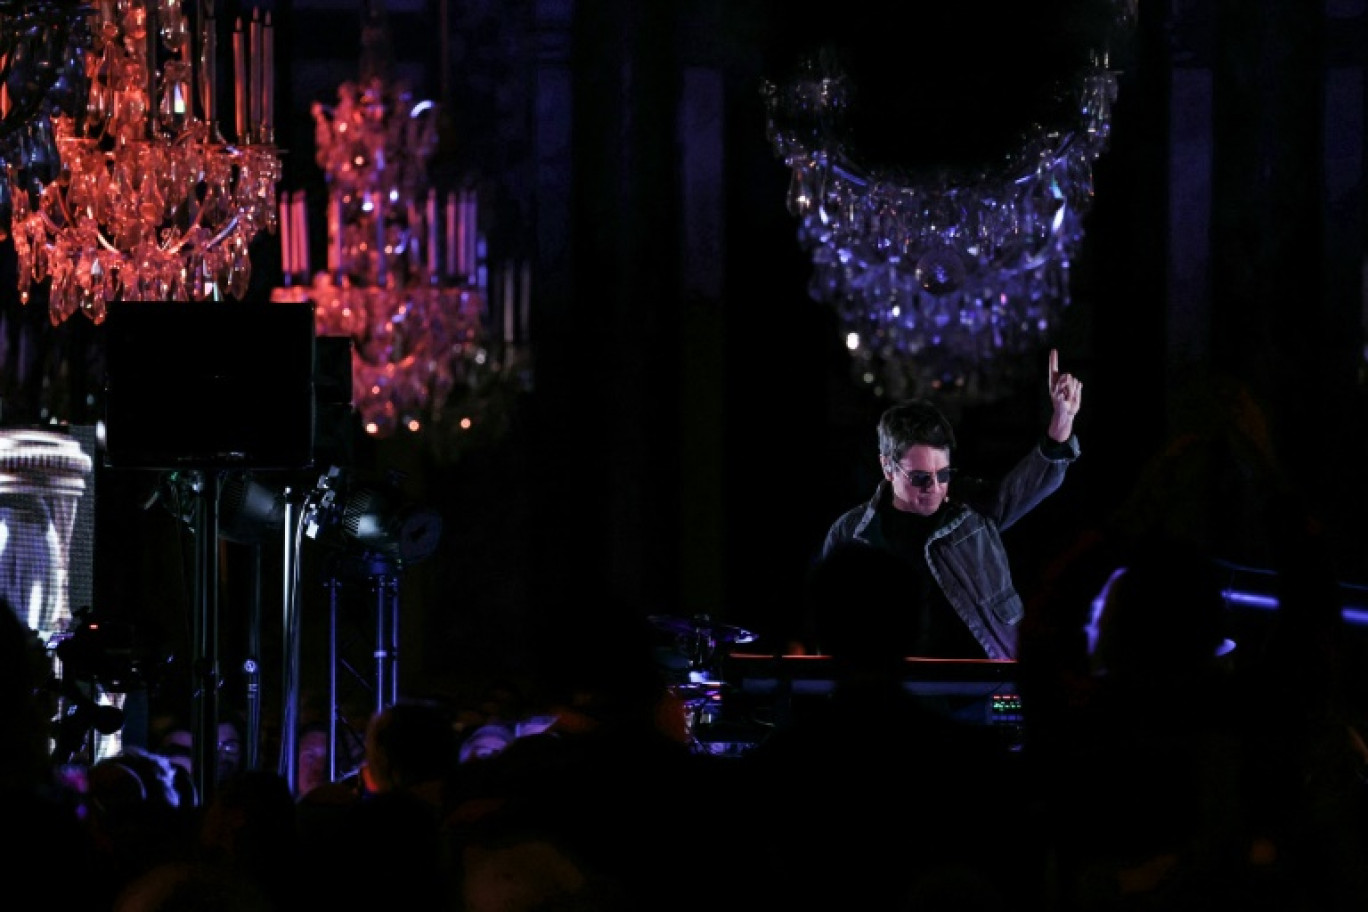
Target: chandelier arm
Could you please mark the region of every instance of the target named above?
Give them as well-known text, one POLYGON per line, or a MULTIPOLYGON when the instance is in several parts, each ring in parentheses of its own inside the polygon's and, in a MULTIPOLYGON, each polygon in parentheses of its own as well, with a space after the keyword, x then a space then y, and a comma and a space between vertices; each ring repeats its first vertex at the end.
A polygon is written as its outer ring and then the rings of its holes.
MULTIPOLYGON (((67 225, 73 225, 75 221, 70 210, 65 194, 58 193, 56 197, 63 216, 67 225)), ((44 221, 46 229, 55 236, 60 233, 60 229, 52 220, 48 213, 40 207, 38 211, 44 221)))
POLYGON ((859 188, 864 189, 869 187, 871 180, 868 174, 858 171, 854 165, 833 156, 830 160, 830 170, 833 175, 854 184, 859 188))
MULTIPOLYGON (((170 146, 176 146, 189 145, 199 141, 195 130, 190 126, 189 125, 170 141, 170 146)), ((201 121, 196 122, 202 124, 207 128, 205 132, 206 138, 202 141, 206 147, 214 145, 212 138, 212 134, 208 129, 208 123, 201 121)))
MULTIPOLYGON (((36 212, 42 220, 45 229, 51 236, 56 237, 61 234, 62 228, 54 222, 46 211, 40 209, 36 212)), ((65 196, 58 194, 58 202, 67 225, 73 225, 75 221, 67 204, 65 196)), ((118 251, 104 236, 97 223, 95 230, 98 241, 105 247, 114 252, 118 251)))
MULTIPOLYGON (((172 254, 178 253, 189 239, 194 228, 202 223, 206 209, 202 206, 197 213, 195 219, 187 228, 185 232, 167 242, 166 246, 160 247, 163 253, 172 254)), ((237 217, 235 214, 226 225, 224 230, 230 230, 235 225, 237 217)), ((206 250, 219 240, 220 236, 204 246, 206 250)))
MULTIPOLYGON (((60 235, 62 230, 51 218, 47 212, 40 210, 35 213, 41 219, 46 232, 55 237, 60 235)), ((111 252, 118 253, 118 249, 107 239, 97 225, 95 229, 96 238, 101 245, 111 252)), ((63 213, 70 225, 71 217, 63 199, 62 204, 63 213)))
POLYGON ((239 221, 239 215, 235 213, 224 226, 217 235, 204 245, 204 249, 208 250, 213 248, 219 244, 233 232, 239 221))
POLYGON ((95 231, 97 239, 101 246, 110 252, 122 255, 121 251, 109 240, 105 236, 97 224, 95 231))
POLYGON ((60 229, 46 212, 40 210, 36 213, 42 221, 44 229, 50 234, 55 236, 59 233, 60 229))
MULTIPOLYGON (((1102 146, 1100 145, 1095 148, 1077 148, 1081 142, 1080 137, 1085 135, 1078 130, 1070 130, 1060 135, 1056 143, 1047 149, 1043 149, 1037 158, 1047 160, 1048 167, 1056 167, 1067 162, 1070 158, 1078 155, 1094 158, 1101 154, 1102 146)), ((1019 185, 1025 184, 1037 177, 1040 168, 1040 164, 1023 161, 1020 166, 1022 173, 1010 182, 1019 185)))

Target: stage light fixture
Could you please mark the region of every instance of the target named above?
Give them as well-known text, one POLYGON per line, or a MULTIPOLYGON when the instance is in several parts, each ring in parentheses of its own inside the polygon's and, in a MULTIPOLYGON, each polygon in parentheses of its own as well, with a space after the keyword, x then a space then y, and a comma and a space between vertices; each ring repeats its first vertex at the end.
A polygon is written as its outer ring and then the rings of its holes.
POLYGON ((220 492, 218 525, 220 537, 232 542, 244 544, 261 544, 278 539, 284 525, 286 487, 282 484, 268 484, 247 473, 235 473, 224 482, 220 492))
POLYGON ((441 515, 434 509, 405 503, 394 487, 362 484, 347 491, 339 509, 339 524, 344 537, 365 549, 410 564, 426 559, 436 550, 442 531, 441 515))
MULTIPOLYGON (((436 550, 442 531, 442 519, 438 510, 407 502, 392 479, 382 482, 358 480, 335 468, 317 479, 313 493, 323 496, 306 499, 317 504, 307 515, 313 527, 310 538, 325 530, 331 533, 324 540, 407 565, 426 559, 436 550)), ((302 492, 311 484, 297 477, 262 476, 247 472, 235 472, 225 477, 219 489, 218 534, 226 540, 244 544, 262 544, 276 539, 282 533, 285 521, 287 492, 291 486, 302 492)), ((172 473, 161 483, 176 494, 162 498, 170 505, 190 502, 195 492, 181 489, 193 481, 195 475, 172 473)), ((189 523, 193 517, 181 510, 182 518, 189 523)))

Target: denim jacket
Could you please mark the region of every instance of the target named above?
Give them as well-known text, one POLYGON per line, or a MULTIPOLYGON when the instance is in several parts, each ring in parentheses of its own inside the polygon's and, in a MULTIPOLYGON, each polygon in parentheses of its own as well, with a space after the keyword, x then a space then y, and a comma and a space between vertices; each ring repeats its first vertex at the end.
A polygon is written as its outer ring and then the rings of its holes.
MULTIPOLYGON (((1048 440, 1032 448, 998 483, 975 491, 972 480, 957 483, 956 498, 948 498, 940 511, 941 521, 926 541, 925 556, 931 572, 946 598, 991 659, 1016 659, 1018 626, 1025 608, 1012 580, 1008 557, 1000 534, 1060 487, 1070 464, 1080 453, 1077 438, 1072 436, 1063 444, 1048 440), (960 485, 968 493, 960 500, 960 485)), ((869 502, 848 510, 831 525, 822 549, 823 558, 839 545, 853 540, 879 547, 890 547, 880 528, 879 507, 891 498, 890 483, 883 479, 869 502)))

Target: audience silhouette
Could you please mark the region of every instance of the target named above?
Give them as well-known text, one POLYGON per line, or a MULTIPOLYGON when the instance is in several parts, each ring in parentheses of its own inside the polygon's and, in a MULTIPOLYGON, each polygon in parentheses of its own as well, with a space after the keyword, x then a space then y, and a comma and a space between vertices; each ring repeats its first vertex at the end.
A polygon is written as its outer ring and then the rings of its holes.
POLYGON ((588 594, 604 609, 592 619, 551 611, 543 629, 533 705, 555 720, 545 730, 521 736, 494 755, 460 763, 447 821, 448 852, 461 909, 473 910, 550 908, 688 910, 762 907, 745 902, 749 885, 737 820, 743 797, 736 793, 727 760, 696 751, 687 736, 678 701, 671 699, 667 673, 656 661, 656 632, 645 616, 605 596, 601 587, 588 594))
POLYGON ((1337 910, 1368 908, 1368 639, 1347 625, 1333 550, 1319 524, 1291 521, 1285 524, 1276 592, 1279 604, 1264 639, 1251 645, 1242 676, 1242 698, 1255 714, 1249 725, 1252 774, 1247 803, 1261 825, 1262 847, 1289 907, 1337 910))
POLYGON ((1042 786, 1049 826, 1045 833, 1054 854, 1059 907, 1066 910, 1142 908, 1209 908, 1224 897, 1244 896, 1253 880, 1248 861, 1256 832, 1244 801, 1247 749, 1238 688, 1226 656, 1225 606, 1215 564, 1191 545, 1161 536, 1138 543, 1101 592, 1085 642, 1090 645, 1086 683, 1074 687, 1069 703, 1044 710, 1043 694, 1027 692, 1026 762, 1042 786))
MULTIPOLYGON (((25 627, 9 604, 0 598, 0 729, 6 733, 0 756, 0 828, 5 848, 0 854, 0 879, 11 891, 43 896, 42 907, 59 912, 82 912, 107 905, 109 894, 94 877, 70 877, 65 871, 94 872, 99 856, 90 834, 80 818, 85 811, 81 782, 73 782, 56 775, 49 758, 49 739, 53 731, 53 707, 44 690, 49 671, 42 642, 33 631, 25 627)), ((70 770, 70 777, 84 779, 84 770, 70 770)))
POLYGON ((1020 666, 1026 724, 1024 760, 1045 801, 1052 850, 1053 907, 1061 912, 1098 912, 1216 907, 1312 910, 1368 907, 1368 844, 1365 840, 1365 674, 1363 632, 1348 629, 1335 565, 1338 545, 1310 491, 1284 469, 1266 413, 1246 386, 1221 374, 1201 373, 1186 387, 1174 419, 1175 432, 1144 467, 1138 483, 1115 511, 1058 553, 1026 607, 1020 666), (1232 612, 1225 596, 1238 572, 1253 567, 1273 570, 1275 610, 1232 612))
POLYGON ((448 894, 441 857, 440 826, 445 804, 445 782, 457 759, 458 738, 450 710, 441 700, 410 697, 388 705, 371 716, 366 730, 364 759, 356 782, 346 791, 325 786, 314 790, 296 804, 305 870, 333 870, 340 875, 312 887, 309 894, 322 905, 334 909, 417 908, 431 906, 448 894))
POLYGON ((896 557, 857 543, 834 549, 805 580, 807 607, 835 675, 830 693, 799 706, 747 750, 714 755, 692 740, 648 615, 605 596, 606 585, 573 594, 600 607, 591 615, 550 609, 540 621, 535 679, 514 701, 464 706, 439 695, 405 696, 370 716, 358 772, 295 797, 280 774, 242 768, 223 779, 203 805, 178 787, 176 758, 133 745, 82 768, 54 767, 52 704, 42 646, 7 609, 0 612, 0 713, 13 738, 0 760, 8 849, 0 874, 17 884, 51 867, 54 849, 84 876, 50 886, 43 905, 57 910, 277 912, 305 903, 331 909, 418 908, 472 912, 872 909, 893 912, 1142 912, 1237 907, 1265 912, 1368 909, 1368 663, 1362 635, 1348 629, 1326 532, 1293 508, 1280 518, 1277 607, 1261 636, 1233 635, 1221 563, 1197 543, 1157 527, 1148 534, 1100 541, 1053 583, 1047 596, 1079 602, 1049 609, 1077 621, 1076 631, 1024 649, 1017 674, 1025 682, 1025 742, 1011 743, 994 727, 961 721, 906 685, 908 663, 898 647, 917 631, 872 637, 869 631, 916 623, 917 612, 889 612, 904 578, 896 557))

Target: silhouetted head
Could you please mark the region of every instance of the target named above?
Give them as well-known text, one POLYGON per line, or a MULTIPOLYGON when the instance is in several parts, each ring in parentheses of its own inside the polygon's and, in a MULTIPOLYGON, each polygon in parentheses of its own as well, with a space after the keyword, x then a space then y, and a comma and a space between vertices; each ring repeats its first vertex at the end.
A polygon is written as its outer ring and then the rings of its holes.
POLYGON ((1155 675, 1181 674, 1210 668, 1224 644, 1225 603, 1217 567, 1203 552, 1166 537, 1145 541, 1134 551, 1124 567, 1118 568, 1101 596, 1094 620, 1093 664, 1097 670, 1108 674, 1155 675))
POLYGON ((371 718, 366 735, 366 762, 372 782, 381 791, 410 787, 444 778, 456 763, 459 738, 451 711, 439 701, 407 698, 386 707, 371 718))

